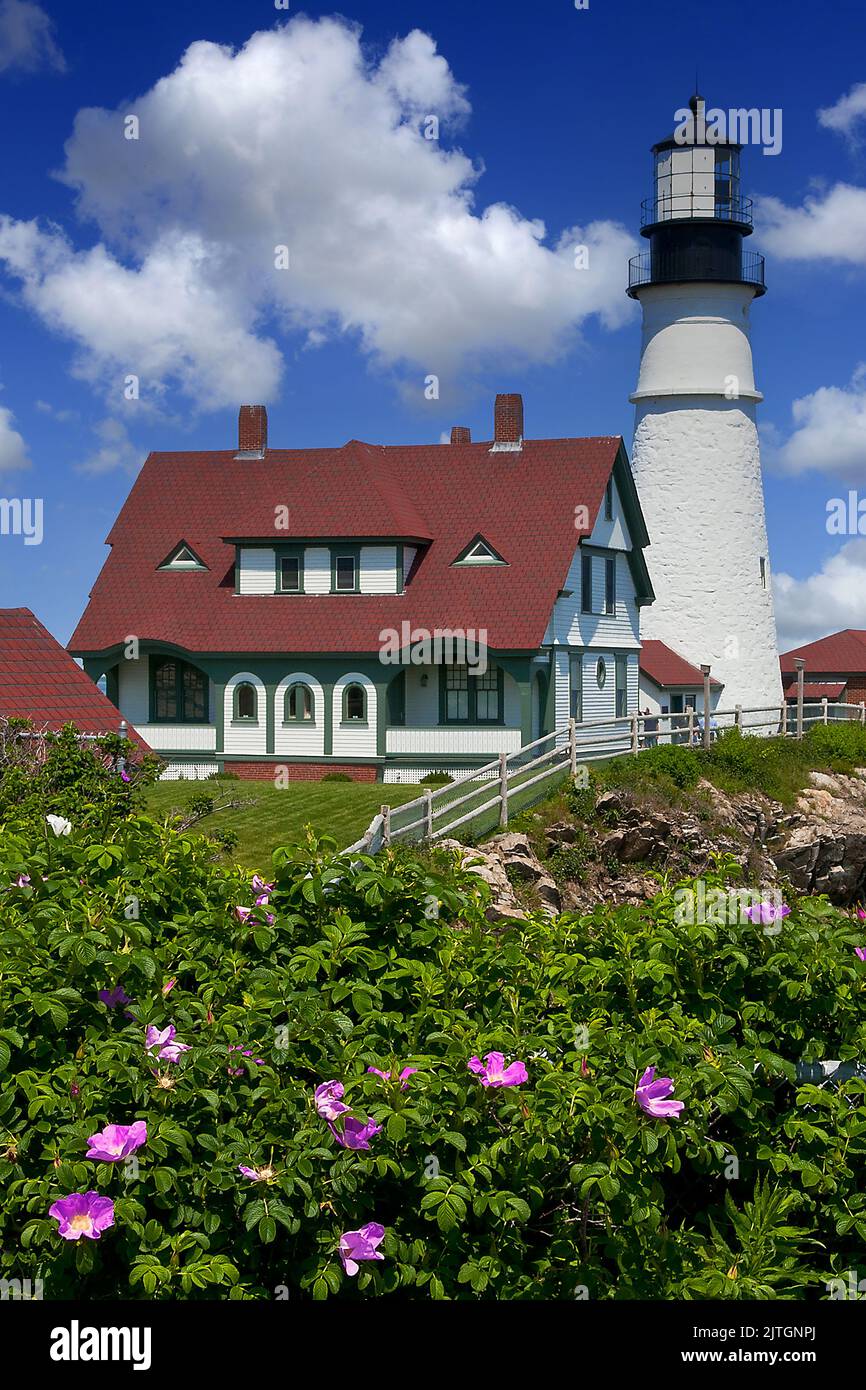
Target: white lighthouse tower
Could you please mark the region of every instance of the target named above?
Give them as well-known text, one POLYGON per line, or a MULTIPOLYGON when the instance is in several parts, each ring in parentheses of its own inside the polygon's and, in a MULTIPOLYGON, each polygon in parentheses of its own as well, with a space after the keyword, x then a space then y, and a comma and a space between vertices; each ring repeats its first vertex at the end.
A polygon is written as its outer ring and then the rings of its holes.
POLYGON ((643 204, 642 232, 650 248, 631 260, 628 293, 641 302, 643 325, 639 380, 631 399, 636 407, 632 465, 652 544, 647 557, 657 601, 642 612, 642 636, 660 639, 695 665, 710 663, 714 677, 725 684, 720 703, 724 708, 780 706, 782 698, 770 574, 756 408, 762 397, 754 382, 749 317, 752 301, 765 293, 763 256, 744 249, 744 238, 752 233, 751 202, 739 194, 740 144, 706 140, 703 97, 690 101, 691 118, 675 134, 655 145, 653 196, 643 204))

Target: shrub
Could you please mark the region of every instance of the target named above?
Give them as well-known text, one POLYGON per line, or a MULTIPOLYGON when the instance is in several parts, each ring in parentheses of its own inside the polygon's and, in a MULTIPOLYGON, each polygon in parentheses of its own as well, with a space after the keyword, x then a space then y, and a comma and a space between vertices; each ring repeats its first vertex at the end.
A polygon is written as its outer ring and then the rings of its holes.
POLYGON ((639 757, 621 757, 614 759, 602 769, 602 779, 606 785, 629 788, 654 784, 664 789, 672 787, 680 791, 694 787, 701 778, 701 761, 698 751, 687 746, 666 744, 662 744, 642 751, 639 757))
POLYGON ((321 782, 326 783, 333 783, 338 782, 343 783, 347 783, 353 780, 349 775, 341 772, 332 772, 326 774, 321 778, 321 782))
POLYGON ((849 773, 858 767, 866 766, 866 729, 852 721, 847 723, 821 724, 813 725, 805 735, 803 741, 804 750, 813 766, 825 765, 839 772, 849 773))
POLYGON ((451 784, 454 780, 451 775, 442 770, 429 772, 420 780, 419 785, 426 786, 435 786, 451 784))
POLYGON ((47 1298, 271 1298, 284 1287, 294 1297, 537 1298, 571 1296, 582 1286, 594 1298, 818 1297, 829 1274, 856 1267, 866 1236, 864 1081, 833 1089, 793 1084, 797 1059, 864 1056, 864 972, 852 923, 822 900, 798 902, 777 937, 745 925, 689 924, 672 887, 644 906, 488 927, 486 886, 439 854, 419 863, 405 851, 341 860, 328 839, 276 852, 268 891, 213 863, 208 842, 133 816, 97 835, 77 825, 67 838, 8 827, 0 838, 2 992, 0 1016, 0 1274, 43 1279, 47 1298), (66 1194, 91 1191, 113 1197, 115 1224, 97 1240, 64 1241, 47 1209, 66 1194), (317 1085, 338 1078, 353 1115, 381 1126, 366 1151, 340 1148, 312 1102, 317 1085), (88 1138, 105 1126, 144 1120, 148 1140, 127 1165, 87 1160, 88 1138), (673 1078, 685 1111, 675 1120, 651 1119, 634 1102, 635 1083, 649 1065, 673 1078), (345 1274, 338 1255, 339 1237, 370 1222, 384 1225, 383 1260, 345 1274), (526 1063, 526 1084, 486 1089, 466 1063, 493 1050, 526 1063), (171 1025, 190 1050, 162 1063, 144 1050, 145 1028, 171 1025), (97 995, 119 985, 130 1001, 108 1009, 97 995), (241 1175, 239 1165, 259 1170, 260 1182, 241 1175))

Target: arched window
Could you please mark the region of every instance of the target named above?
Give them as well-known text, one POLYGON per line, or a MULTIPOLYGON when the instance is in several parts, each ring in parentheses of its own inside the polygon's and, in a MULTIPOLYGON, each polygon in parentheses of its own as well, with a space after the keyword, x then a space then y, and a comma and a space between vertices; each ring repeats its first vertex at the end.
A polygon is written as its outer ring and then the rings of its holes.
POLYGON ((285 722, 314 722, 314 703, 312 691, 308 686, 302 683, 295 683, 287 690, 285 698, 285 722))
POLYGON ((254 685, 249 682, 241 682, 234 688, 234 709, 233 716, 235 720, 253 721, 257 719, 258 707, 258 694, 254 685))
POLYGON ((357 683, 352 683, 345 688, 343 696, 343 722, 362 722, 366 720, 366 693, 363 686, 357 683))

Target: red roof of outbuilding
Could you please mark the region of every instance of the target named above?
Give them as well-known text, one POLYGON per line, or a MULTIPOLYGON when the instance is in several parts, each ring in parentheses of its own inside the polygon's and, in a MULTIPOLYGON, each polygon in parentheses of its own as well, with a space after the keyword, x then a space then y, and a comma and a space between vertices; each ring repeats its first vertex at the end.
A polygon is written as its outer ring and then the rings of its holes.
POLYGON ((803 658, 806 662, 806 671, 818 674, 866 673, 866 630, 847 629, 783 653, 780 657, 782 672, 787 673, 795 671, 794 658, 803 658))
MULTIPOLYGON (((117 733, 123 716, 28 608, 0 609, 0 717, 30 719, 36 727, 57 731, 70 722, 85 734, 117 733)), ((131 726, 128 734, 143 747, 148 747, 131 726)))
MULTIPOLYGON (((640 669, 660 688, 703 686, 704 678, 700 668, 694 666, 660 640, 654 639, 643 640, 640 656, 640 669)), ((711 677, 711 687, 718 689, 724 688, 722 683, 711 677)))
POLYGON ((492 452, 490 443, 380 447, 353 441, 338 449, 267 450, 264 459, 236 459, 234 451, 150 454, 108 538, 113 548, 94 587, 90 601, 69 645, 76 653, 100 652, 118 645, 130 634, 200 653, 370 652, 380 649, 382 628, 400 629, 404 620, 424 629, 461 628, 487 632, 487 645, 496 649, 537 649, 579 540, 592 531, 621 442, 618 437, 526 441, 521 451, 492 452), (234 588, 235 539, 355 539, 419 541, 425 549, 402 595, 235 596, 234 588), (507 565, 454 567, 452 562, 479 532, 504 558, 507 565), (157 569, 183 538, 208 568, 179 572, 157 569), (274 529, 279 508, 288 508, 288 529, 274 529), (588 524, 579 527, 578 507, 585 507, 588 524))
MULTIPOLYGON (((807 702, 826 698, 830 700, 838 700, 846 688, 845 683, 814 683, 804 682, 804 697, 807 702)), ((797 698, 797 681, 795 677, 786 679, 784 685, 785 698, 797 698)))

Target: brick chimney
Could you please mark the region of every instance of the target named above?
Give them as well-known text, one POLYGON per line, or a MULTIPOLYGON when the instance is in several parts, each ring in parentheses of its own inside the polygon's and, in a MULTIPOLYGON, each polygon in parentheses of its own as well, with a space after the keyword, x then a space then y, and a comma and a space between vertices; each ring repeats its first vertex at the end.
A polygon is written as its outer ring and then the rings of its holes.
POLYGON ((468 427, 454 426, 451 431, 451 445, 471 443, 471 432, 468 427))
POLYGON ((522 447, 524 432, 524 411, 522 394, 497 394, 495 404, 494 451, 516 451, 522 447))
POLYGON ((239 410, 238 427, 238 456, 249 457, 264 457, 267 446, 268 426, 266 406, 262 405, 242 405, 239 410))

